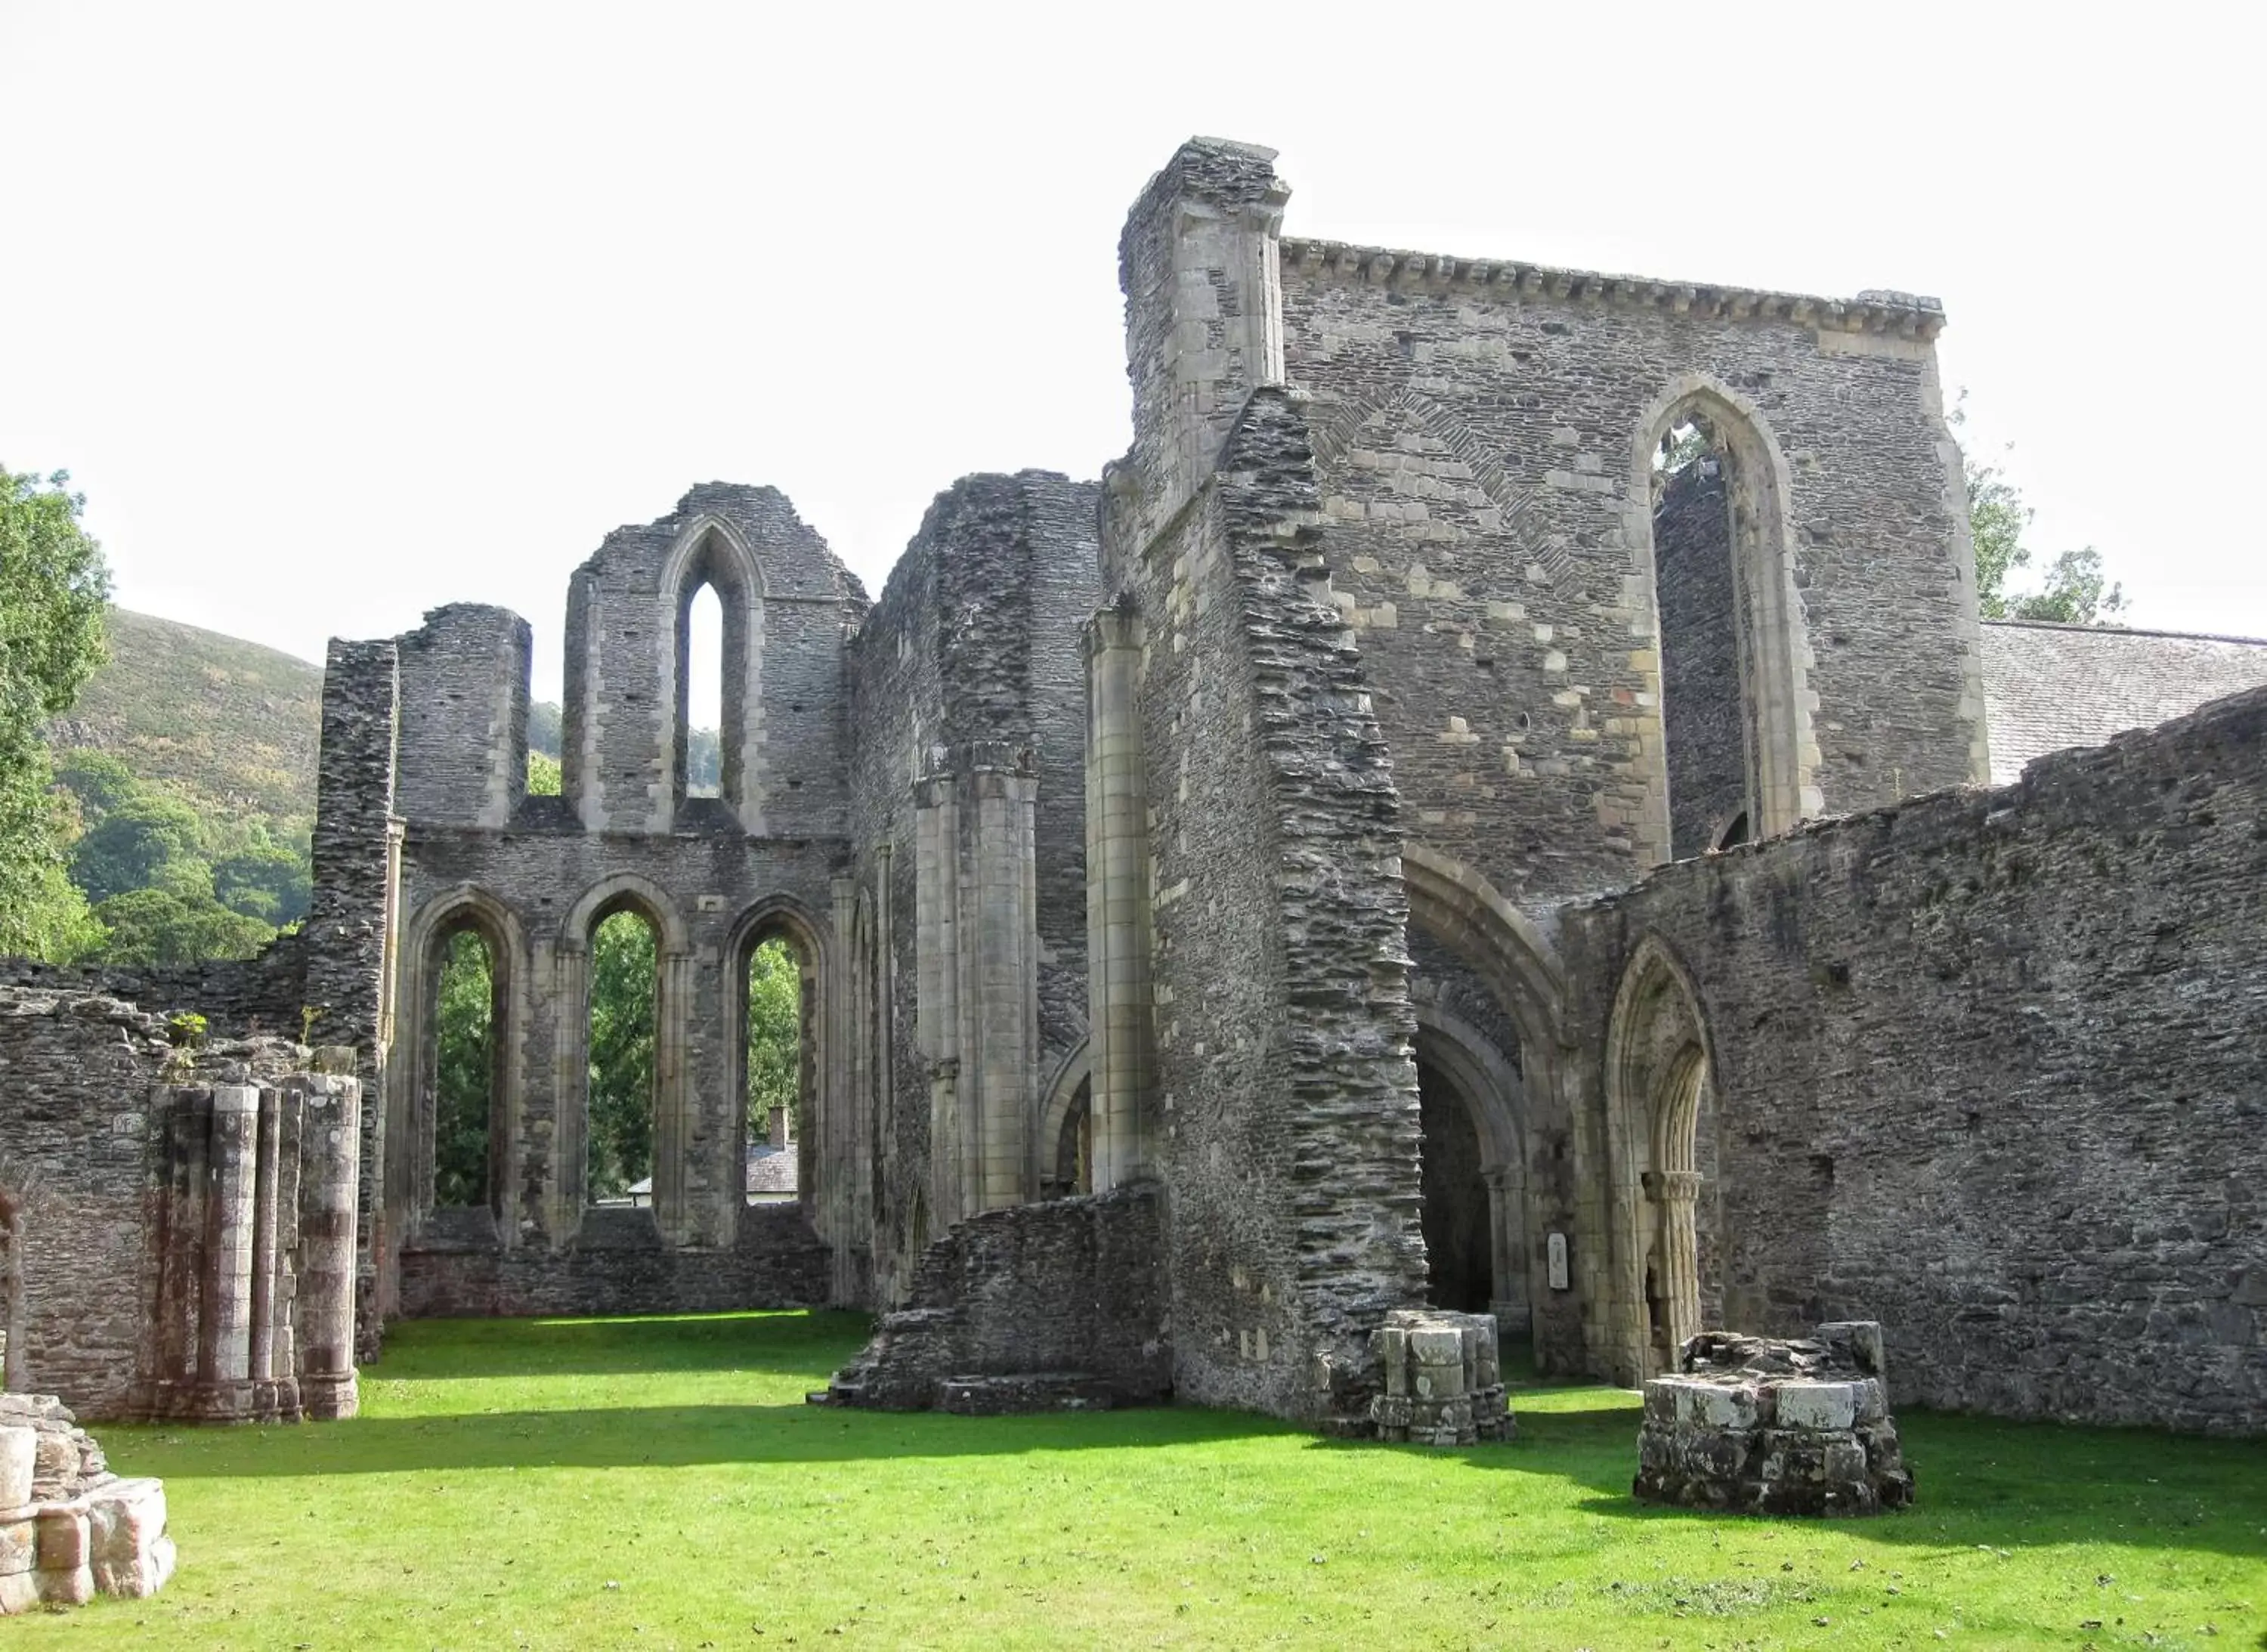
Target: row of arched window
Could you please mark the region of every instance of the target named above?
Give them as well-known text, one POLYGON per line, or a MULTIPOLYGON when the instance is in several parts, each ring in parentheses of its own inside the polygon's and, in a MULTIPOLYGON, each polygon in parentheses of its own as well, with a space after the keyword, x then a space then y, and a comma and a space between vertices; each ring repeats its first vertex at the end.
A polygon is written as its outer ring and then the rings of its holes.
MULTIPOLYGON (((426 924, 413 1011, 419 1022, 415 1090, 430 1127, 419 1129, 412 1178, 420 1203, 435 1209, 490 1208, 504 1176, 524 1062, 515 977, 525 952, 510 912, 486 894, 466 893, 426 924)), ((581 1034, 584 1202, 596 1206, 653 1204, 657 1156, 664 1143, 662 1083, 671 1018, 684 1012, 667 1002, 670 953, 684 950, 676 925, 635 892, 622 891, 578 907, 583 983, 581 1034)), ((794 1148, 812 1084, 811 1016, 818 961, 811 928, 796 915, 758 911, 742 922, 721 998, 732 1084, 742 1101, 748 1203, 790 1200, 797 1195, 794 1148)))

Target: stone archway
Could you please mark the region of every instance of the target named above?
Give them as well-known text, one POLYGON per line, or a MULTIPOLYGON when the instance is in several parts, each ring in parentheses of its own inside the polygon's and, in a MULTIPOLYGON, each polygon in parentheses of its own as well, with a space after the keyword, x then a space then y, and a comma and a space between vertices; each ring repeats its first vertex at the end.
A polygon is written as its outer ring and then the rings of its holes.
POLYGON ((1623 976, 1609 1025, 1605 1054, 1606 1112, 1612 1249, 1611 1289, 1603 1307, 1610 1376, 1618 1382, 1632 1383, 1669 1367, 1684 1340, 1700 1330, 1698 1122, 1714 1068, 1707 1025, 1689 973, 1665 943, 1649 935, 1640 942, 1623 976))
POLYGON ((1522 1078, 1485 1032, 1434 1003, 1419 1003, 1416 1052, 1423 1138, 1426 1236, 1434 1282, 1432 1299, 1438 1306, 1494 1314, 1507 1337, 1530 1335, 1532 1321, 1522 1078))

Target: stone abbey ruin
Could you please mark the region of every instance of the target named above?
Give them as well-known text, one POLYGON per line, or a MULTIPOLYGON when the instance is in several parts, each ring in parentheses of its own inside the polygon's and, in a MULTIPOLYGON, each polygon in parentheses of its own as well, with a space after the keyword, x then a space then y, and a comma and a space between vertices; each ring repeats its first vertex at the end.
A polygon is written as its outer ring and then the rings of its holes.
MULTIPOLYGON (((1705 1327, 1767 1338, 1878 1320, 1871 1365, 1834 1379, 1884 1401, 2227 1433, 2267 1432, 2267 699, 2259 659, 2183 674, 2176 721, 2071 751, 2095 693, 2035 696, 2008 724, 2040 757, 1994 790, 1986 652, 2014 649, 2038 684, 2084 647, 1980 627, 1959 456, 1943 417, 1934 300, 1877 290, 1845 301, 1357 247, 1288 234, 1271 151, 1206 139, 1183 146, 1134 205, 1120 246, 1134 441, 1097 484, 1038 472, 965 478, 942 494, 876 600, 771 488, 703 484, 658 522, 612 532, 568 584, 561 794, 526 791, 531 629, 499 608, 447 606, 403 637, 332 644, 325 687, 313 912, 300 933, 253 962, 97 979, 16 968, 0 1016, 0 1293, 10 1387, 53 1391, 85 1416, 336 1416, 393 1318, 859 1305, 884 1315, 834 1400, 975 1410, 1185 1398, 1354 1435, 1464 1438, 1500 1427, 1495 1340, 1530 1343, 1542 1369, 1630 1383, 1668 1371, 1705 1327), (591 1196, 587 1046, 593 929, 628 910, 658 937, 650 1202, 591 1196), (490 957, 497 1038, 481 1200, 436 1197, 435 993, 445 947, 469 929, 490 957), (750 1201, 743 1071, 749 954, 776 938, 803 972, 798 1200, 750 1201), (723 612, 720 785, 688 785, 687 611, 704 588, 723 612)), ((1820 1465, 1840 1463, 1873 1411, 1821 1423, 1820 1465)), ((1897 1471, 1860 1455, 1845 1481, 1889 1501, 1897 1471)), ((1662 1438, 1661 1473, 1718 1448, 1662 1438)))

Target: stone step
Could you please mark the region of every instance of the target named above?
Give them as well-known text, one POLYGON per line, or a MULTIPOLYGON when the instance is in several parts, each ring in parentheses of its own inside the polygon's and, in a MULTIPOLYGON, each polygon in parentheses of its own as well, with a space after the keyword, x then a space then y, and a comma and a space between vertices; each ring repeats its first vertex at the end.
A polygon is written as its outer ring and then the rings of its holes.
POLYGON ((938 1384, 937 1408, 955 1414, 981 1416, 1110 1409, 1114 1403, 1111 1389, 1104 1379, 1082 1372, 1044 1372, 1006 1375, 966 1375, 947 1377, 938 1384))

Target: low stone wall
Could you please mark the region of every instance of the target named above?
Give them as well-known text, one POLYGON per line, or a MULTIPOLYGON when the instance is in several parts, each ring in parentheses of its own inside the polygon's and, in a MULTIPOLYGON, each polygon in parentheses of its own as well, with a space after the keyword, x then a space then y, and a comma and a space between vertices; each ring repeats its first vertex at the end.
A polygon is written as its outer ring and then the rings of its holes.
POLYGON ((1151 1404, 1170 1396, 1172 1358, 1161 1238, 1161 1192, 1154 1184, 1137 1184, 1104 1194, 1003 1208, 971 1217, 930 1245, 921 1259, 909 1307, 884 1316, 860 1358, 837 1375, 825 1397, 833 1403, 899 1411, 943 1406, 960 1411, 1082 1408, 1097 1404, 1151 1404), (1052 1378, 1045 1382, 956 1384, 968 1378, 1052 1378))
POLYGON ((830 1256, 798 1205, 747 1206, 740 1217, 737 1243, 728 1250, 664 1245, 649 1208, 600 1208, 587 1212, 575 1240, 556 1251, 537 1246, 503 1249, 487 1210, 433 1212, 423 1232, 405 1244, 400 1253, 400 1313, 407 1318, 613 1315, 821 1306, 829 1302, 830 1256))
POLYGON ((162 1483, 151 1479, 121 1479, 109 1472, 101 1448, 75 1423, 73 1413, 51 1395, 0 1394, 0 1615, 22 1612, 34 1606, 81 1605, 99 1592, 136 1598, 155 1594, 171 1576, 175 1560, 162 1483))
POLYGON ((253 958, 168 966, 126 967, 55 966, 18 958, 0 958, 0 986, 111 997, 128 1002, 160 1017, 184 1010, 203 1016, 213 1036, 237 1039, 298 1037, 304 1031, 304 936, 297 932, 277 937, 253 958))
POLYGON ((1662 870, 1634 890, 1563 914, 1559 935, 1588 1039, 1601 1038, 1618 981, 1648 936, 1674 952, 1697 995, 1710 1056, 1719 1237, 1724 1319, 1780 1335, 1829 1318, 1879 1319, 1898 1355, 1892 1378, 1897 1402, 2011 1415, 2249 1435, 2267 1430, 2267 690, 2230 698, 2157 729, 2039 760, 2014 787, 1944 793, 1662 870))

